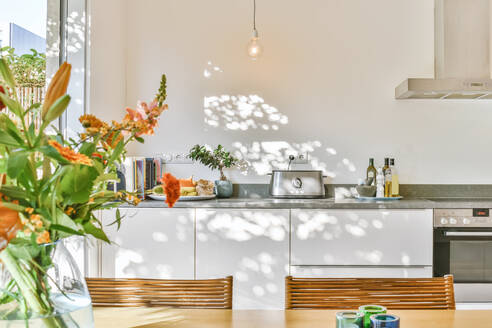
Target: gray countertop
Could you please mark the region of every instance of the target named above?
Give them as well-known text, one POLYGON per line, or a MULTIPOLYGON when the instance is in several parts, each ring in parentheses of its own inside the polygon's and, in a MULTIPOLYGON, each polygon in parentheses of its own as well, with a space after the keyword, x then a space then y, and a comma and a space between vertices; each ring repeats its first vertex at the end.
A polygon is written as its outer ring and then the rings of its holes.
MULTIPOLYGON (((492 198, 434 198, 430 199, 420 198, 405 198, 401 200, 387 201, 362 201, 354 199, 346 199, 336 200, 332 198, 322 199, 284 199, 262 198, 231 198, 229 199, 220 199, 200 201, 184 201, 175 203, 175 208, 236 208, 259 209, 289 209, 293 208, 310 209, 422 209, 445 208, 492 208, 492 198)), ((166 208, 167 204, 163 201, 145 200, 138 205, 139 208, 166 208)), ((123 205, 122 207, 131 207, 123 205)))

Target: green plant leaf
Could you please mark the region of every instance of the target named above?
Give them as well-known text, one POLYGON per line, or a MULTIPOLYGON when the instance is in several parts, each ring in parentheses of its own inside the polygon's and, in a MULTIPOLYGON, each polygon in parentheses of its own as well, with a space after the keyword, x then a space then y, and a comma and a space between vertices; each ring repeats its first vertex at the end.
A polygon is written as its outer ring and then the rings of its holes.
POLYGON ((0 126, 2 130, 4 130, 12 137, 17 141, 19 145, 23 145, 24 144, 24 140, 20 132, 17 127, 12 121, 6 114, 1 114, 0 117, 0 126))
POLYGON ((21 104, 17 101, 2 93, 0 93, 0 98, 4 104, 8 107, 10 111, 20 118, 22 119, 24 114, 24 110, 21 104))
POLYGON ((59 208, 56 212, 56 217, 52 219, 54 223, 60 225, 67 227, 71 229, 76 230, 79 228, 75 222, 66 214, 61 210, 59 208))
POLYGON ((25 112, 24 115, 27 115, 28 113, 37 111, 41 106, 43 104, 39 103, 35 103, 30 106, 29 107, 25 112))
MULTIPOLYGON (((28 198, 26 192, 22 188, 14 186, 8 185, 10 186, 4 185, 2 185, 0 189, 0 193, 1 193, 11 198, 16 199, 26 199, 28 198)), ((7 202, 2 205, 6 206, 7 202)))
POLYGON ((61 164, 71 164, 68 160, 61 156, 59 152, 53 147, 49 145, 47 145, 39 148, 39 151, 43 153, 45 155, 57 161, 61 164))
POLYGON ((60 238, 69 237, 67 236, 76 235, 82 236, 85 234, 82 232, 69 228, 66 226, 56 224, 52 224, 51 226, 50 224, 50 229, 62 232, 62 234, 60 234, 60 238))
POLYGON ((15 179, 19 176, 19 174, 23 172, 28 162, 28 153, 23 151, 19 151, 21 152, 16 152, 12 153, 8 159, 7 169, 7 173, 10 178, 15 179))
POLYGON ((115 181, 115 180, 119 182, 119 181, 118 177, 116 173, 106 173, 108 174, 103 174, 98 176, 94 182, 94 184, 97 184, 101 182, 110 181, 115 181))
POLYGON ((108 166, 109 165, 112 163, 120 156, 124 149, 124 143, 122 139, 117 145, 113 151, 113 152, 109 160, 108 166))
POLYGON ((44 118, 44 120, 43 124, 45 124, 49 123, 59 117, 65 111, 68 106, 70 102, 71 98, 68 94, 65 94, 65 95, 57 99, 49 109, 44 118))
POLYGON ((37 245, 32 245, 34 244, 30 243, 30 246, 26 247, 23 244, 22 246, 12 245, 9 244, 9 250, 14 257, 27 261, 31 260, 38 255, 40 251, 40 247, 37 247, 37 245))
POLYGON ((116 214, 115 212, 116 216, 115 221, 114 221, 111 223, 107 225, 110 226, 116 224, 117 226, 117 230, 119 230, 121 226, 121 221, 123 217, 122 217, 119 209, 116 209, 116 214))
POLYGON ((93 224, 90 220, 83 225, 83 226, 86 233, 90 234, 96 238, 104 241, 108 243, 110 243, 110 241, 107 236, 102 229, 99 228, 93 225, 93 224))
POLYGON ((145 142, 144 138, 140 137, 135 137, 135 140, 138 142, 143 144, 145 142))
POLYGON ((12 90, 15 90, 16 86, 15 80, 13 75, 5 58, 0 58, 0 75, 1 75, 3 79, 12 90))
POLYGON ((91 193, 94 182, 98 175, 97 170, 91 167, 83 165, 74 165, 69 167, 61 179, 58 192, 63 198, 63 202, 68 205, 76 203, 84 203, 88 201, 91 193))
POLYGON ((96 146, 94 143, 88 142, 86 142, 80 147, 79 152, 80 153, 90 157, 96 150, 96 146))
POLYGON ((11 239, 9 243, 10 244, 20 246, 27 246, 31 244, 31 241, 24 238, 20 238, 16 237, 12 239, 11 239))
POLYGON ((97 170, 98 174, 103 174, 104 172, 104 166, 100 161, 94 160, 93 161, 93 168, 95 168, 97 170))
POLYGON ((8 146, 21 146, 15 138, 14 138, 5 131, 4 130, 0 130, 0 144, 2 144, 8 146))

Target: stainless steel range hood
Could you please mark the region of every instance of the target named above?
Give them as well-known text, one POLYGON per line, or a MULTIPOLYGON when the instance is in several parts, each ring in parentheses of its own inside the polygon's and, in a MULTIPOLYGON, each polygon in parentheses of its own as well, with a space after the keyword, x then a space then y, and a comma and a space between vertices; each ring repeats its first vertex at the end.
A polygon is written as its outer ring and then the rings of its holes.
POLYGON ((491 39, 492 34, 490 20, 492 7, 489 0, 435 0, 435 78, 410 78, 402 82, 395 90, 395 99, 492 99, 491 58, 491 39))

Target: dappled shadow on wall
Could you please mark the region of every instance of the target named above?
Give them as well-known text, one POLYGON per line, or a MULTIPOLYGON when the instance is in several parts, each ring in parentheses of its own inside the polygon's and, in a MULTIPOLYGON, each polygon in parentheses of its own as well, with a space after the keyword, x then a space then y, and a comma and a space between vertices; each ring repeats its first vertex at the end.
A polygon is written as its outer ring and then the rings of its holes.
POLYGON ((287 116, 283 114, 275 107, 265 103, 264 99, 257 95, 222 95, 214 96, 204 97, 204 112, 205 116, 204 120, 207 125, 211 127, 220 127, 226 130, 233 130, 244 131, 253 129, 270 130, 275 131, 279 130, 282 125, 286 125, 289 121, 287 116))
MULTIPOLYGON (((255 173, 260 175, 264 175, 275 169, 287 169, 288 165, 288 159, 289 155, 295 155, 309 153, 309 163, 312 169, 323 171, 325 175, 331 178, 337 177, 334 171, 329 170, 326 163, 321 161, 319 157, 313 155, 314 152, 318 153, 323 152, 322 143, 317 140, 298 143, 291 143, 284 141, 257 141, 247 144, 238 141, 233 143, 234 151, 234 155, 244 160, 248 163, 248 173, 255 173)), ((348 171, 355 171, 355 166, 347 159, 343 159, 342 163, 346 162, 348 171)), ((336 155, 336 151, 331 147, 326 150, 328 156, 332 156, 336 155)))

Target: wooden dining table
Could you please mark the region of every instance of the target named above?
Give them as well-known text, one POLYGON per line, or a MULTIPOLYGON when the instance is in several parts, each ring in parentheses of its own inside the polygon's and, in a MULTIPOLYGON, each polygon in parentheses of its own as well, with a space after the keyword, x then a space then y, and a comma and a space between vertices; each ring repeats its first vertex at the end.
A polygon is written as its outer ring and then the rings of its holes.
MULTIPOLYGON (((174 309, 153 307, 155 308, 94 308, 95 328, 102 328, 114 327, 123 328, 135 327, 144 328, 170 327, 179 328, 207 328, 211 327, 244 328, 266 327, 271 328, 336 328, 335 314, 340 311, 328 310, 231 310, 174 309)), ((492 328, 492 310, 392 310, 387 312, 400 316, 400 328, 492 328)))

